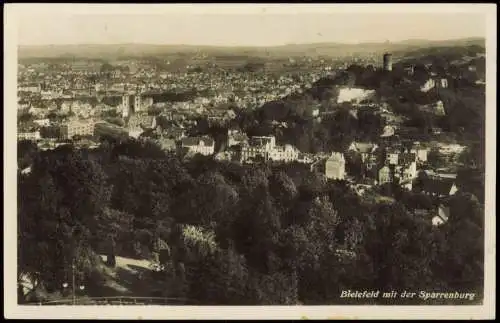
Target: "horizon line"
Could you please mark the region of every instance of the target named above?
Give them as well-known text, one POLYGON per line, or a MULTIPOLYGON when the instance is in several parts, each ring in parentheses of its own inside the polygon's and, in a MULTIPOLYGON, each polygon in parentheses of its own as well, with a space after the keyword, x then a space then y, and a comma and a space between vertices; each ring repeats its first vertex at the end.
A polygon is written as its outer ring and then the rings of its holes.
POLYGON ((304 43, 291 43, 267 45, 252 45, 208 44, 193 44, 171 43, 144 43, 134 42, 112 43, 66 43, 56 44, 52 43, 46 44, 18 44, 18 47, 46 47, 69 46, 122 46, 126 45, 147 46, 163 46, 206 47, 247 48, 285 47, 286 46, 316 45, 323 44, 353 45, 374 44, 400 44, 406 42, 427 42, 431 43, 436 42, 457 41, 478 40, 486 40, 486 37, 482 36, 472 36, 470 37, 462 37, 456 38, 438 39, 412 38, 394 41, 395 40, 375 41, 368 41, 346 42, 328 41, 304 43))

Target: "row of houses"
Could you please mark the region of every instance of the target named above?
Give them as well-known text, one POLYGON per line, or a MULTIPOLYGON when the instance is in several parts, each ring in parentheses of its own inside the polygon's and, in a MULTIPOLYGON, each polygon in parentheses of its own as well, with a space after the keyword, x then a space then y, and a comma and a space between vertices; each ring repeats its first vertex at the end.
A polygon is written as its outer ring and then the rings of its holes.
POLYGON ((55 126, 49 125, 43 127, 39 130, 28 132, 18 132, 17 136, 19 140, 23 140, 38 141, 44 138, 49 139, 65 140, 72 139, 76 137, 80 137, 110 135, 116 135, 129 137, 132 133, 129 129, 103 121, 85 120, 73 120, 64 124, 55 126))
POLYGON ((296 161, 306 163, 312 162, 313 158, 310 155, 301 153, 297 148, 292 145, 277 145, 275 136, 253 136, 249 138, 242 133, 230 130, 225 144, 227 148, 226 150, 215 154, 215 140, 209 137, 185 137, 180 140, 180 149, 194 154, 198 153, 204 155, 215 155, 215 158, 221 160, 232 160, 244 163, 251 163, 259 159, 266 161, 278 161, 290 163, 296 161))

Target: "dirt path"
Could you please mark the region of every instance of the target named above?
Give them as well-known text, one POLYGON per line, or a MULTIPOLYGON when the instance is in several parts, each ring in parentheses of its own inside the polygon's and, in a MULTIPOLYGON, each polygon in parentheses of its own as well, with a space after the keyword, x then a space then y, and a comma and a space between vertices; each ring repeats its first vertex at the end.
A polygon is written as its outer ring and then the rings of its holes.
MULTIPOLYGON (((103 279, 103 288, 102 293, 105 295, 94 295, 98 296, 150 296, 152 286, 156 285, 152 278, 151 262, 147 260, 143 260, 121 257, 116 257, 116 266, 113 268, 108 267, 104 264, 106 260, 106 256, 101 256, 103 263, 99 268, 102 273, 103 279)), ((101 293, 101 291, 97 291, 94 293, 101 293)))

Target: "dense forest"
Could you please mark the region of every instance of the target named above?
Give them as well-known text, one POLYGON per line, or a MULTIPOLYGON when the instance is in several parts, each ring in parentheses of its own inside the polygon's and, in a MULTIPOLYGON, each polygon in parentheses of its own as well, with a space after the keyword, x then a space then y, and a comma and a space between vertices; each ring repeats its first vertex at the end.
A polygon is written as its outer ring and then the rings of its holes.
MULTIPOLYGON (((165 271, 157 277, 157 284, 166 294, 189 299, 198 304, 347 304, 361 301, 340 298, 341 290, 392 290, 433 291, 452 290, 482 294, 484 237, 483 210, 477 198, 466 192, 458 192, 450 201, 452 217, 446 224, 437 228, 431 226, 429 220, 408 212, 415 203, 432 203, 424 196, 394 189, 398 203, 382 203, 359 197, 342 181, 328 181, 299 164, 283 165, 243 165, 218 161, 199 155, 187 162, 165 153, 154 144, 131 140, 126 142, 108 142, 97 151, 75 150, 70 146, 63 146, 51 151, 42 152, 28 142, 20 143, 19 164, 31 166, 31 173, 18 175, 19 213, 19 271, 37 276, 47 291, 55 293, 70 274, 72 258, 76 260, 79 280, 86 282, 89 294, 102 295, 96 253, 105 254, 112 260, 116 255, 145 259, 159 257, 165 271)), ((390 299, 377 299, 370 302, 390 303, 390 299)), ((423 300, 409 298, 410 305, 423 300)))

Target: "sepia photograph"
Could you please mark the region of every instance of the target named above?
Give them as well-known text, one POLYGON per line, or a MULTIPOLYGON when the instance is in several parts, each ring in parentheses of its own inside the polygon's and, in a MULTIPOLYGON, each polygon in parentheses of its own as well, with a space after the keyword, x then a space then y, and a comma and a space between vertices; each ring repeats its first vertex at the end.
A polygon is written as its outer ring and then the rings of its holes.
POLYGON ((324 318, 495 318, 496 34, 496 6, 480 4, 356 4, 350 5, 304 4, 8 4, 4 10, 4 129, 4 302, 6 318, 130 318, 135 319, 324 318))

